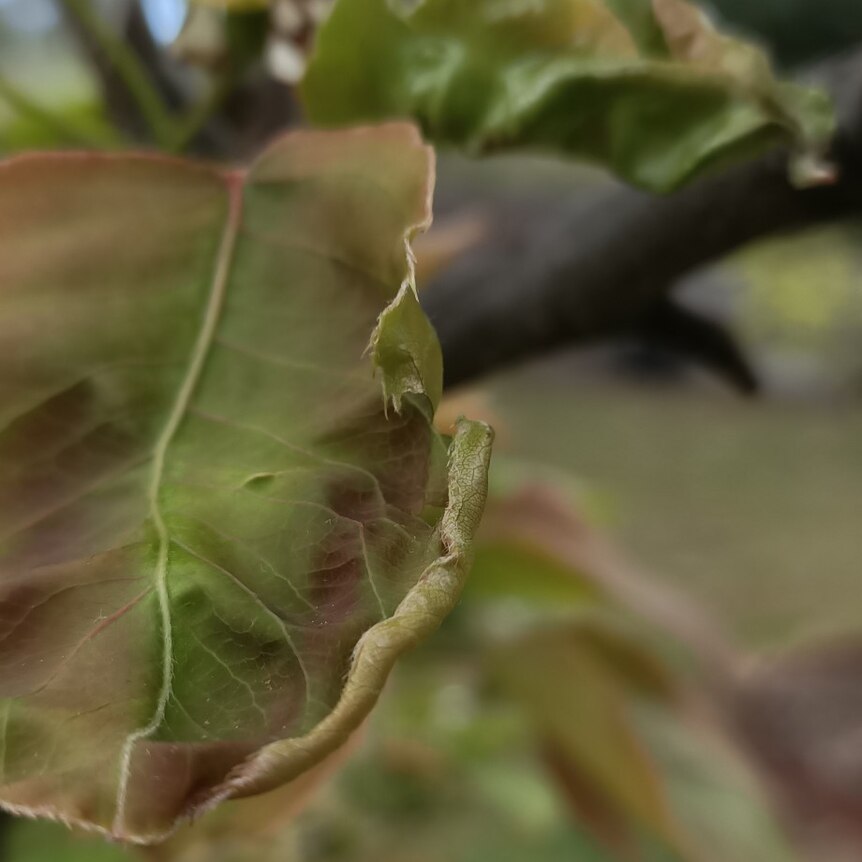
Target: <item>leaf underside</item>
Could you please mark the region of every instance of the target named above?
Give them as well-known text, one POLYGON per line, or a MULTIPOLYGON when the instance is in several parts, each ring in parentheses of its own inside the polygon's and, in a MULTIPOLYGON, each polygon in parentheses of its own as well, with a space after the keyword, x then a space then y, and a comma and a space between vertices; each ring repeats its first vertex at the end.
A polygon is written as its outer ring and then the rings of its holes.
POLYGON ((481 153, 516 148, 554 152, 602 164, 627 181, 654 191, 669 191, 714 165, 747 156, 774 145, 787 145, 810 157, 818 153, 833 131, 833 118, 826 98, 817 92, 777 82, 766 59, 755 47, 718 34, 696 7, 682 0, 425 0, 417 5, 403 0, 340 0, 318 34, 315 52, 303 85, 304 101, 314 122, 337 125, 378 118, 416 118, 431 139, 481 153))
POLYGON ((439 350, 425 318, 416 314, 407 239, 428 221, 433 158, 410 125, 395 124, 345 133, 301 133, 282 138, 245 173, 229 173, 159 157, 73 155, 21 158, 0 166, 0 804, 11 810, 101 830, 125 841, 150 842, 166 836, 179 821, 231 796, 259 792, 294 778, 337 748, 369 711, 397 654, 434 628, 457 599, 484 498, 490 431, 483 425, 461 422, 449 450, 430 425, 441 378, 439 350), (367 350, 371 334, 389 350, 367 350), (376 370, 396 407, 385 404, 376 370))

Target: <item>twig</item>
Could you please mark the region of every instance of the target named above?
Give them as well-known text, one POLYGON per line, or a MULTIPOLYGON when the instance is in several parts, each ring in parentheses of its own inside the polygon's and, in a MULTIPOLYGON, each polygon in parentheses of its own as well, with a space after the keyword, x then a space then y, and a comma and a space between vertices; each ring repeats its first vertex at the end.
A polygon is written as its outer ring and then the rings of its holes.
POLYGON ((229 73, 224 73, 215 80, 206 96, 191 107, 185 116, 178 121, 166 146, 170 152, 180 152, 187 148, 202 131, 211 117, 218 112, 232 91, 235 83, 234 76, 229 73))
POLYGON ((174 119, 166 108, 159 92, 150 80, 147 69, 140 59, 123 40, 118 37, 93 10, 89 0, 60 0, 69 15, 73 17, 87 37, 96 45, 120 80, 136 106, 158 146, 168 147, 176 135, 174 119))

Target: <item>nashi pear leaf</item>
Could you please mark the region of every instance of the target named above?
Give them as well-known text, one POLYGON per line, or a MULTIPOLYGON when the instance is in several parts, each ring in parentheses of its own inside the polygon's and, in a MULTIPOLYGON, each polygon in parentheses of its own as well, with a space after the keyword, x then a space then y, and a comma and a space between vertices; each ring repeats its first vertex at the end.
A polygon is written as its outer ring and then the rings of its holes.
POLYGON ((369 119, 415 117, 431 139, 482 153, 516 148, 555 152, 604 165, 628 181, 656 192, 673 189, 711 166, 782 144, 795 148, 808 164, 830 138, 834 125, 828 101, 821 93, 776 81, 764 55, 751 45, 719 34, 696 7, 682 0, 423 0, 340 0, 318 33, 315 52, 302 87, 310 118, 321 125, 341 125, 369 119))
POLYGON ((61 155, 19 158, 0 165, 0 390, 0 804, 12 811, 53 818, 140 843, 159 841, 180 821, 234 795, 258 792, 294 778, 338 748, 370 710, 397 655, 436 627, 458 597, 485 497, 491 430, 462 420, 448 449, 430 424, 439 390, 441 356, 427 323, 411 305, 414 287, 408 238, 429 221, 433 157, 410 125, 394 124, 367 130, 291 134, 274 144, 247 172, 231 172, 153 156, 61 155))

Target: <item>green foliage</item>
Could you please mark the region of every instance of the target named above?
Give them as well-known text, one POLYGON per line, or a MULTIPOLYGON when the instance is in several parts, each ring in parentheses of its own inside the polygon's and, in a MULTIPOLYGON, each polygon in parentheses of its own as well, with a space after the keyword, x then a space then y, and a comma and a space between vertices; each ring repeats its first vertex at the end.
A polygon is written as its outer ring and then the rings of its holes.
POLYGON ((45 862, 50 859, 56 862, 129 862, 130 857, 124 849, 118 845, 109 844, 100 838, 72 833, 63 825, 22 819, 15 822, 9 830, 4 842, 4 858, 9 862, 45 862))
MULTIPOLYGON (((588 550, 594 540, 588 525, 560 493, 534 486, 492 497, 475 546, 479 557, 500 558, 499 551, 519 547, 521 554, 508 562, 507 577, 495 595, 490 580, 482 590, 481 601, 504 623, 490 639, 471 579, 469 601, 447 630, 401 664, 361 739, 362 749, 343 762, 330 762, 276 792, 220 807, 147 856, 168 862, 240 862, 248 859, 299 862, 390 862, 406 858, 450 859, 460 862, 552 860, 675 862, 722 862, 751 859, 787 862, 795 859, 743 763, 685 696, 685 679, 637 625, 605 592, 600 609, 594 598, 606 577, 601 560, 588 550), (580 565, 561 549, 582 550, 580 565), (552 623, 547 601, 557 595, 552 623), (525 610, 542 613, 525 623, 525 610), (565 598, 566 582, 575 589, 565 598)), ((45 827, 24 823, 13 827, 10 862, 40 861, 49 854, 97 853, 100 845, 45 827)))
MULTIPOLYGON (((662 595, 662 587, 643 574, 634 575, 560 491, 533 481, 511 494, 492 495, 477 543, 478 560, 497 557, 494 551, 519 549, 518 556, 510 557, 505 580, 495 596, 489 582, 481 594, 487 608, 499 605, 494 646, 484 649, 481 663, 498 701, 518 706, 526 729, 577 825, 603 849, 601 858, 658 862, 723 862, 740 859, 789 860, 797 858, 771 815, 763 793, 736 748, 689 699, 689 677, 677 661, 668 661, 673 649, 671 594, 663 593, 667 627, 644 626, 640 597, 662 595), (546 600, 559 596, 551 614, 546 600), (562 596, 566 584, 572 588, 568 600, 562 596), (524 612, 542 610, 540 617, 524 612)), ((524 743, 510 727, 507 737, 500 739, 497 753, 517 751, 524 743)), ((457 752, 458 763, 470 759, 469 749, 457 752)), ((692 671, 700 677, 709 672, 702 665, 692 671)), ((473 624, 482 616, 470 607, 473 624)), ((501 737, 487 729, 484 738, 501 737)))
POLYGON ((387 0, 341 0, 318 36, 316 51, 302 88, 311 120, 328 126, 378 118, 415 117, 432 140, 463 146, 475 153, 523 147, 558 152, 605 165, 628 181, 653 190, 671 190, 714 164, 755 153, 772 145, 789 144, 805 152, 817 151, 832 132, 831 114, 825 98, 815 92, 776 82, 764 57, 752 46, 718 35, 694 7, 681 0, 474 0, 427 0, 408 12, 407 3, 387 0))
POLYGON ((559 627, 535 632, 510 644, 496 657, 495 670, 506 690, 524 705, 546 747, 551 764, 573 797, 573 802, 599 833, 611 832, 611 838, 636 843, 642 835, 669 848, 684 856, 682 841, 671 818, 662 783, 637 734, 629 710, 633 696, 661 699, 668 698, 670 686, 643 643, 630 642, 605 623, 604 627, 593 624, 559 627))
POLYGON ((413 298, 412 267, 404 242, 429 219, 431 155, 408 125, 286 136, 241 174, 149 156, 47 156, 16 159, 0 167, 0 304, 0 502, 0 614, 4 643, 0 682, 3 758, 1 801, 16 810, 94 827, 126 840, 151 841, 169 832, 178 820, 234 794, 259 792, 301 775, 339 747, 370 710, 397 655, 438 626, 459 595, 484 497, 491 432, 483 425, 460 422, 449 451, 430 425, 441 378, 439 350, 418 310, 399 313, 413 298), (389 350, 365 350, 378 318, 374 341, 389 350), (394 403, 386 405, 375 369, 394 403))
POLYGON ((0 80, 0 154, 37 150, 55 149, 64 146, 91 146, 109 149, 119 146, 121 139, 103 115, 101 107, 88 101, 67 104, 61 113, 42 110, 33 104, 20 100, 16 101, 12 110, 3 111, 3 102, 11 103, 10 92, 0 80))

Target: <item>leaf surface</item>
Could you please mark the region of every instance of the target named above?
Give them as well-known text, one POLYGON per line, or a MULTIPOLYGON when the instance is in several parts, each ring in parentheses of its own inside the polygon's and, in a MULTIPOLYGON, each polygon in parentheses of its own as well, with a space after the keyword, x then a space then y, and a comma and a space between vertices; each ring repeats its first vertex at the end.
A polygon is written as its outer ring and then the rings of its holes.
POLYGON ((313 121, 336 125, 374 118, 414 117, 433 140, 458 145, 477 153, 521 147, 556 152, 602 164, 626 180, 651 190, 670 190, 713 165, 784 143, 806 154, 817 153, 833 130, 828 101, 817 92, 777 82, 765 57, 754 46, 718 34, 696 7, 682 0, 426 0, 418 4, 395 0, 340 0, 318 34, 315 53, 302 88, 313 121))
POLYGON ((23 158, 0 165, 0 507, 0 802, 9 809, 95 828, 129 841, 158 841, 180 820, 233 795, 259 792, 294 778, 338 748, 370 710, 398 653, 435 627, 457 599, 484 499, 490 430, 462 421, 449 449, 430 424, 442 379, 439 347, 416 302, 407 240, 429 221, 432 157, 411 127, 397 124, 347 133, 303 133, 277 141, 246 173, 230 172, 155 157, 77 155, 23 158), (396 408, 385 403, 375 369, 396 408))

